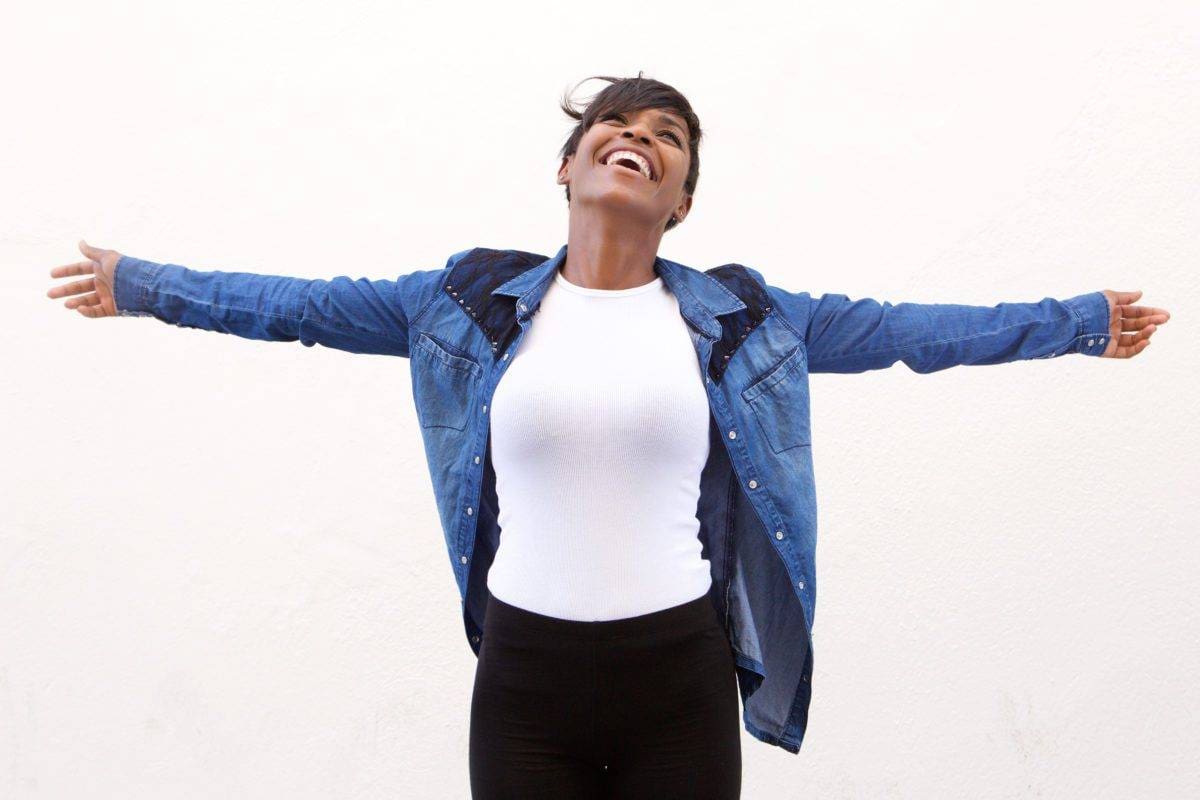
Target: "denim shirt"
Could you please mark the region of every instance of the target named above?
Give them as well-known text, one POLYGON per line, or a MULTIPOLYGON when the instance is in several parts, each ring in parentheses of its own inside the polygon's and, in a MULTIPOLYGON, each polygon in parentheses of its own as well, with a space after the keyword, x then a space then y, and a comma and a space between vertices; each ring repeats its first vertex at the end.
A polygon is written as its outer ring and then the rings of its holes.
MULTIPOLYGON (((1109 334, 1109 303, 1101 291, 1059 300, 982 306, 880 302, 837 294, 811 295, 770 285, 756 269, 734 263, 700 271, 658 256, 652 267, 676 299, 694 345, 710 406, 710 456, 702 471, 697 513, 702 550, 713 576, 710 597, 732 647, 746 730, 759 740, 798 754, 807 726, 812 687, 817 524, 809 398, 809 373, 857 373, 902 363, 918 374, 962 366, 1103 353, 1109 334)), ((392 279, 304 279, 239 272, 201 271, 122 256, 113 287, 119 316, 151 316, 171 324, 261 339, 410 358, 412 391, 451 569, 458 587, 466 638, 478 657, 484 625, 487 573, 499 545, 498 506, 489 437, 489 404, 568 249, 565 245, 551 258, 521 251, 477 248, 453 254, 443 268, 409 272, 392 279)))

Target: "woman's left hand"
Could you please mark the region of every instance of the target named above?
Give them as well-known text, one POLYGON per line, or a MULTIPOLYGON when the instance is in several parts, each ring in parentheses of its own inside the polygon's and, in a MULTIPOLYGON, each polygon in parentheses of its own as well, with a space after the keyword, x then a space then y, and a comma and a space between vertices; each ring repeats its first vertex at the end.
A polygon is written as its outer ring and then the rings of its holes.
POLYGON ((1170 315, 1165 309, 1146 306, 1129 305, 1141 298, 1142 291, 1119 292, 1110 290, 1102 290, 1108 300, 1110 312, 1109 331, 1109 341, 1101 357, 1112 358, 1130 358, 1142 352, 1150 343, 1149 338, 1157 330, 1157 326, 1169 321, 1170 315))

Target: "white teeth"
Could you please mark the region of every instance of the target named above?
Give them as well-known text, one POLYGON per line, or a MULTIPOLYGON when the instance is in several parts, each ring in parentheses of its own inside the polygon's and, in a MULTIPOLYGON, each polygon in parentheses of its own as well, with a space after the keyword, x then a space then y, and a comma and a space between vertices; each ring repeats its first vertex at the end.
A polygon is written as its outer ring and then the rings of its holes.
POLYGON ((627 158, 637 163, 641 172, 647 179, 651 179, 651 172, 649 164, 644 157, 635 152, 627 150, 616 150, 609 154, 604 162, 606 165, 622 158, 627 158))

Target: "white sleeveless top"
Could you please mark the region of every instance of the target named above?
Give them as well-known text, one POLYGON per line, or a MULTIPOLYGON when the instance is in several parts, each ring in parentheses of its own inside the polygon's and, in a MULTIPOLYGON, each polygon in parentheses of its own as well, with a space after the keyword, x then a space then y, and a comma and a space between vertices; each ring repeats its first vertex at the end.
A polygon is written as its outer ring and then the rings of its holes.
POLYGON ((677 301, 659 276, 643 286, 619 290, 588 289, 568 282, 559 270, 544 295, 534 323, 522 339, 496 389, 489 414, 501 533, 497 554, 486 579, 488 588, 501 601, 533 612, 564 619, 591 621, 617 619, 649 613, 694 600, 707 592, 712 581, 708 561, 702 558, 697 509, 701 471, 708 457, 710 412, 698 358, 677 301))

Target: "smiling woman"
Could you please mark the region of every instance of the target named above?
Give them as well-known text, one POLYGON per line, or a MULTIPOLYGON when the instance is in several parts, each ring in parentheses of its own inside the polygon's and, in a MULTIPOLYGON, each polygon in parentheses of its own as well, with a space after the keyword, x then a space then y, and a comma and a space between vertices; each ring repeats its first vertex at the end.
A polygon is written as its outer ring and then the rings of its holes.
POLYGON ((639 72, 638 78, 622 79, 606 76, 594 76, 585 80, 604 80, 611 84, 589 99, 581 110, 571 102, 571 91, 565 92, 559 107, 577 123, 559 152, 563 161, 558 183, 566 185, 565 194, 569 205, 573 201, 567 166, 575 159, 586 134, 599 122, 601 129, 640 123, 653 132, 653 147, 631 141, 631 136, 604 149, 599 155, 599 163, 605 166, 624 165, 641 172, 651 182, 658 183, 666 177, 665 170, 669 165, 677 167, 679 188, 687 197, 686 207, 667 217, 664 230, 670 230, 679 224, 686 214, 697 186, 700 166, 699 149, 702 137, 700 122, 686 97, 672 86, 654 79, 646 78, 639 72), (670 148, 665 155, 659 151, 659 141, 670 148), (616 153, 627 159, 614 162, 609 159, 616 153))
POLYGON ((444 268, 409 271, 394 278, 306 279, 187 267, 145 260, 79 243, 87 260, 53 269, 51 277, 81 277, 47 292, 85 317, 148 316, 179 326, 409 359, 416 412, 467 640, 478 659, 470 711, 469 768, 474 800, 516 797, 737 799, 742 778, 738 702, 743 729, 757 740, 797 754, 806 733, 813 687, 817 514, 809 374, 866 372, 902 362, 915 372, 1058 358, 1070 353, 1128 359, 1143 351, 1168 311, 1138 304, 1140 292, 1094 291, 1062 299, 980 305, 885 302, 775 287, 755 268, 733 263, 702 271, 658 256, 662 236, 689 215, 699 176, 700 122, 685 97, 670 85, 640 76, 616 80, 578 109, 564 96, 561 108, 577 123, 561 150, 556 182, 566 187, 569 235, 555 255, 475 247, 451 255, 444 268))

